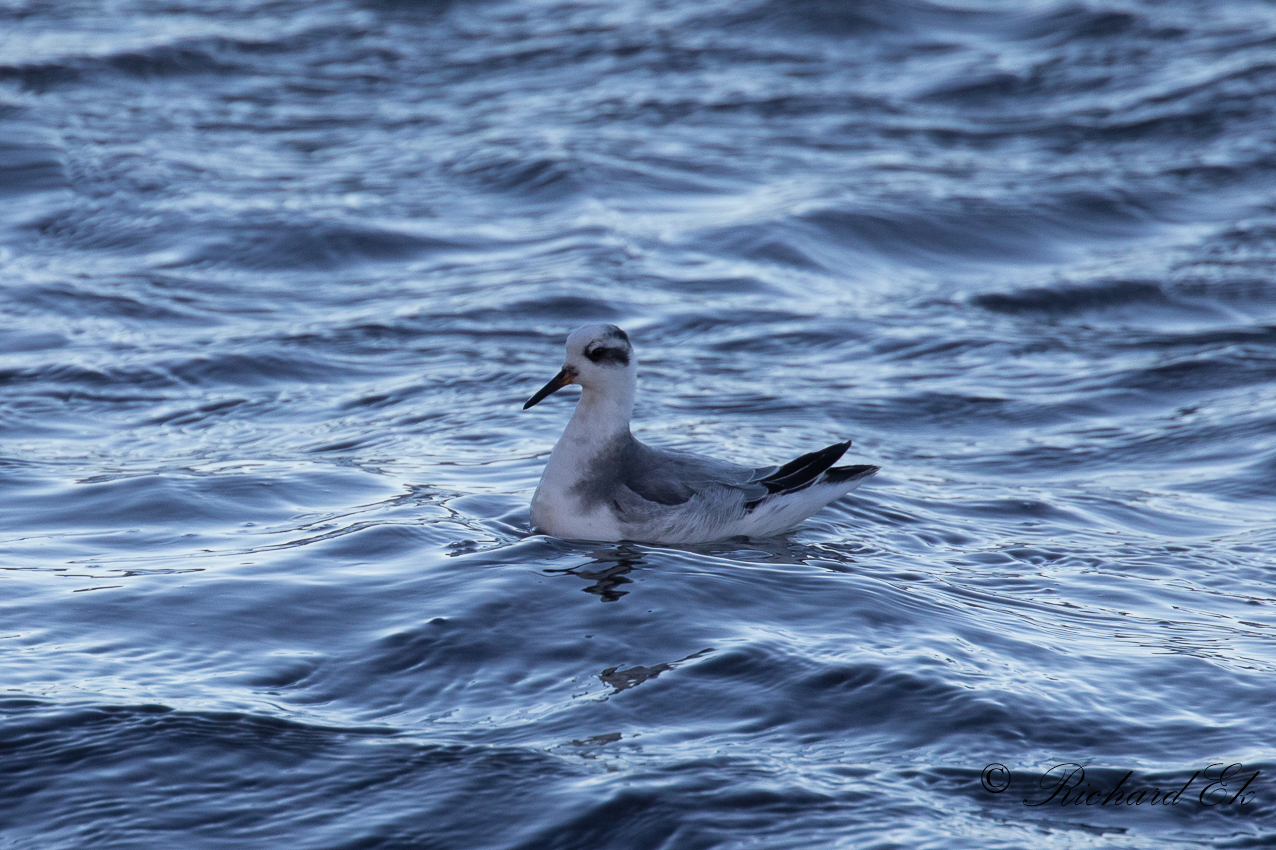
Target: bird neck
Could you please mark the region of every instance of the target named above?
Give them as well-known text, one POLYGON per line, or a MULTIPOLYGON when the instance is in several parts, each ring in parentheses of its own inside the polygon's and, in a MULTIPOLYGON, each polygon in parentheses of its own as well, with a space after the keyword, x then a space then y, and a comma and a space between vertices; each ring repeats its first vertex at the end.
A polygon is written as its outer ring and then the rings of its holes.
POLYGON ((634 388, 631 381, 627 386, 618 382, 603 389, 592 387, 582 387, 582 393, 564 435, 574 443, 595 444, 609 442, 619 435, 629 433, 629 426, 634 404, 634 388))

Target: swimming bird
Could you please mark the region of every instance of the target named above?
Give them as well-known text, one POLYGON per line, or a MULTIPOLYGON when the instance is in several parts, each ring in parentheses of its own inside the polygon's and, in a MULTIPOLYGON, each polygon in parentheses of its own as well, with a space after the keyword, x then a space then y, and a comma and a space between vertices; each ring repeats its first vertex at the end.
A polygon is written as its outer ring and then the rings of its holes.
POLYGON ((554 536, 580 540, 691 544, 737 536, 764 537, 792 528, 878 471, 876 465, 833 466, 852 443, 840 442, 778 466, 748 467, 694 454, 652 447, 637 440, 629 430, 637 383, 637 364, 628 335, 614 324, 588 324, 573 331, 566 340, 566 361, 561 371, 524 404, 525 411, 568 384, 578 384, 583 389, 573 415, 552 452, 530 505, 534 528, 554 536))

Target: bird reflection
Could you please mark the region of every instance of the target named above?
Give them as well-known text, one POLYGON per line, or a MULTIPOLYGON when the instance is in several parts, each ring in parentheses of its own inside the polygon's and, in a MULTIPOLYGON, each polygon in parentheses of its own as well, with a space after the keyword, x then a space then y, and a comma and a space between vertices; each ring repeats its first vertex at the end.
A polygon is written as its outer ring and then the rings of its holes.
MULTIPOLYGON (((737 538, 685 547, 683 551, 700 553, 714 557, 751 563, 796 564, 812 564, 837 571, 848 572, 855 559, 848 553, 829 545, 811 546, 797 543, 785 537, 762 538, 737 538)), ((592 582, 581 591, 598 596, 602 602, 615 602, 629 593, 623 586, 633 582, 627 575, 638 567, 646 564, 644 554, 629 544, 605 545, 588 551, 594 560, 568 569, 546 569, 547 573, 572 575, 592 582)))
POLYGON ((711 556, 753 563, 766 563, 799 564, 804 563, 808 548, 795 543, 786 536, 774 536, 767 538, 753 538, 737 537, 686 548, 711 556))
POLYGON ((587 593, 597 595, 602 602, 616 602, 630 591, 618 589, 623 585, 632 583, 631 579, 626 577, 633 569, 643 563, 642 555, 627 545, 621 544, 597 549, 590 553, 595 559, 580 566, 565 570, 548 570, 548 572, 572 575, 594 582, 581 590, 587 593))
POLYGON ((611 696, 655 678, 665 671, 671 670, 682 663, 703 657, 713 652, 713 648, 709 647, 672 662, 656 664, 650 667, 640 666, 624 669, 617 667, 610 667, 603 670, 599 675, 599 680, 615 689, 607 696, 611 696))

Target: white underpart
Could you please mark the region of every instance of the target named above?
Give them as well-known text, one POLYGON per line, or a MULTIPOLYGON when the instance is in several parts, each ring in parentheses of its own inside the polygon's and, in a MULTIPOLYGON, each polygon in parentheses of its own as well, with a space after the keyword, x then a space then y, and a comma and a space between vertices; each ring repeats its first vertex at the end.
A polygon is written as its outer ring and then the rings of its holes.
POLYGON ((731 535, 762 537, 773 535, 793 528, 837 498, 855 489, 863 482, 859 480, 835 484, 816 483, 800 491, 770 499, 761 504, 741 520, 740 529, 731 535))

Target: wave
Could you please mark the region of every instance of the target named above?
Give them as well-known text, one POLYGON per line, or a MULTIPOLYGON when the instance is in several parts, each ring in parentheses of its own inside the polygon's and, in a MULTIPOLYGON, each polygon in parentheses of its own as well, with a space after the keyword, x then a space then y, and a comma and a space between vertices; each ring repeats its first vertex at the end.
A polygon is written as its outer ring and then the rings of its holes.
POLYGON ((1167 305, 1172 303, 1160 286, 1154 281, 1121 280, 1092 283, 1028 288, 1005 293, 985 293, 971 299, 975 305, 994 312, 1016 315, 1033 314, 1074 314, 1133 305, 1167 305))
POLYGON ((429 253, 455 249, 462 246, 461 242, 363 225, 320 220, 296 220, 262 219, 225 227, 222 233, 205 239, 200 247, 188 253, 169 267, 229 266, 242 269, 279 270, 329 270, 359 263, 400 261, 429 253))
POLYGON ((790 35, 818 35, 837 38, 879 36, 891 33, 906 33, 967 26, 986 17, 986 13, 917 0, 903 0, 897 3, 890 0, 764 0, 748 4, 730 4, 730 11, 718 12, 714 17, 726 27, 759 31, 769 35, 780 33, 790 35))
POLYGON ((0 169, 0 197, 51 191, 68 187, 69 181, 64 162, 65 154, 61 147, 52 141, 36 141, 31 138, 47 134, 11 115, 7 115, 0 109, 0 169))
POLYGON ((101 848, 152 847, 176 841, 199 847, 282 842, 305 850, 343 846, 497 846, 519 838, 518 820, 533 828, 562 815, 552 800, 553 788, 579 774, 558 757, 523 747, 428 742, 405 737, 392 728, 319 726, 248 713, 176 710, 163 705, 97 706, 62 712, 33 701, 6 700, 0 708, 7 717, 0 735, 6 754, 6 769, 0 780, 0 818, 7 822, 6 840, 54 850, 90 845, 101 848), (387 812, 412 813, 391 829, 382 819, 387 812), (485 824, 480 812, 491 806, 503 814, 485 824))
POLYGON ((0 81, 14 82, 24 89, 36 92, 46 92, 62 87, 90 82, 95 77, 111 73, 145 79, 216 73, 229 74, 248 70, 243 66, 227 61, 224 50, 217 48, 229 45, 227 41, 213 39, 171 44, 158 44, 146 48, 95 55, 71 55, 48 60, 0 64, 0 81))
POLYGON ((877 256, 912 265, 941 266, 954 260, 999 263, 1044 263, 1060 259, 1073 244, 1128 238, 1173 217, 1179 200, 1166 194, 1076 190, 1037 198, 1030 202, 1010 202, 971 197, 954 197, 931 202, 926 209, 883 202, 827 206, 774 221, 728 226, 698 233, 696 242, 712 249, 757 261, 805 269, 835 270, 843 266, 848 255, 877 256))
POLYGON ((153 269, 212 268, 225 267, 248 270, 297 271, 330 270, 363 263, 399 262, 428 254, 458 249, 474 243, 461 240, 437 237, 366 223, 336 220, 313 216, 247 215, 235 220, 201 219, 166 211, 154 216, 141 209, 108 201, 78 204, 44 216, 32 225, 41 237, 66 248, 126 254, 142 251, 154 255, 153 269))
POLYGON ((253 62, 263 56, 284 54, 335 39, 357 36, 358 29, 340 25, 320 24, 266 37, 212 35, 160 40, 153 44, 93 52, 70 53, 53 57, 33 57, 25 61, 0 62, 0 82, 10 82, 35 92, 45 92, 71 85, 90 83, 104 76, 114 75, 142 80, 198 76, 251 74, 255 71, 253 62))
POLYGON ((199 473, 189 472, 131 476, 118 473, 98 479, 72 483, 50 478, 20 506, 14 506, 8 515, 11 526, 26 529, 80 529, 107 533, 126 529, 221 525, 223 529, 240 525, 244 516, 251 516, 257 524, 294 522, 301 513, 321 511, 354 494, 384 494, 383 482, 367 475, 333 467, 294 471, 273 471, 268 476, 243 472, 199 473))

